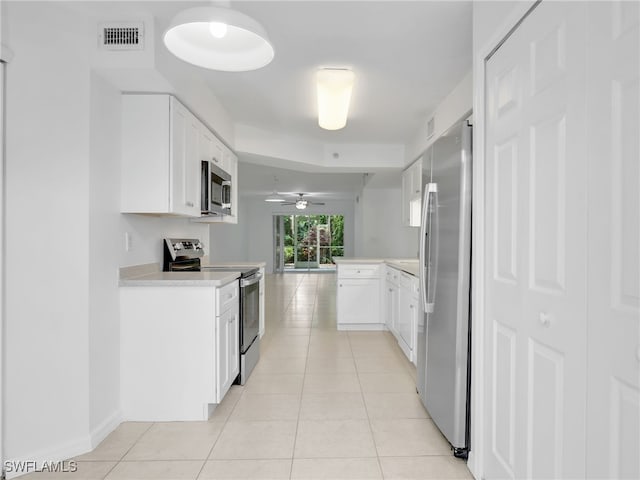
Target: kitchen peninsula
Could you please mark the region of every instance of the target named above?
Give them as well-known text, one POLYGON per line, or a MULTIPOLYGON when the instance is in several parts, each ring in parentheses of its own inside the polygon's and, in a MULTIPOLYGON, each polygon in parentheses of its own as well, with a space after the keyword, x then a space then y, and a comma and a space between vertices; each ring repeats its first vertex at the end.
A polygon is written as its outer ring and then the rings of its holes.
POLYGON ((394 259, 347 257, 333 257, 337 267, 337 329, 342 330, 388 330, 394 335, 399 345, 409 360, 416 364, 416 348, 418 323, 421 316, 421 311, 419 299, 418 259, 394 259))

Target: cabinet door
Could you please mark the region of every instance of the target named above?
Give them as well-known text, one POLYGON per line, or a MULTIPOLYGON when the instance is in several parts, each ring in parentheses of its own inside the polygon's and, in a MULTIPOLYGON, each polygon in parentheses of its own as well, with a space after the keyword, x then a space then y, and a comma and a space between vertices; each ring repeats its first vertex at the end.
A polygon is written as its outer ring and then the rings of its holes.
POLYGON ((224 157, 224 147, 222 143, 215 135, 211 134, 212 138, 212 145, 211 156, 210 160, 217 166, 222 169, 226 171, 224 157))
POLYGON ((214 145, 215 137, 211 131, 203 125, 201 125, 199 133, 199 140, 198 144, 199 152, 199 161, 213 161, 215 153, 214 145))
POLYGON ((228 385, 224 391, 226 393, 237 376, 240 372, 239 338, 239 331, 240 325, 238 304, 236 307, 227 312, 226 316, 228 317, 227 322, 229 332, 228 337, 229 342, 228 347, 228 385))
POLYGON ((410 170, 405 170, 402 174, 402 206, 401 210, 402 214, 402 226, 410 226, 410 218, 411 186, 411 174, 410 170))
POLYGON ((231 383, 230 376, 230 367, 229 363, 230 355, 229 346, 231 343, 231 331, 228 312, 220 316, 216 317, 216 367, 215 371, 216 377, 215 381, 216 387, 216 397, 217 403, 220 403, 231 383))
POLYGON ((397 335, 396 330, 397 326, 398 308, 398 287, 394 283, 390 281, 386 281, 386 323, 387 329, 395 335, 397 335))
POLYGON ((338 323, 351 324, 367 324, 380 323, 380 298, 379 291, 380 281, 377 279, 339 279, 338 284, 338 323))
POLYGON ((411 182, 409 195, 410 195, 409 203, 410 219, 409 226, 419 227, 421 223, 422 181, 422 158, 415 162, 411 169, 411 182))
POLYGON ((170 193, 170 213, 194 216, 200 216, 200 165, 198 157, 199 121, 182 105, 172 97, 171 106, 171 144, 170 193))
POLYGON ((408 346, 411 351, 411 355, 409 359, 415 366, 417 362, 417 328, 421 313, 419 306, 419 301, 416 297, 411 297, 409 305, 410 323, 409 327, 410 329, 410 333, 408 346))
POLYGON ((217 402, 220 403, 224 397, 239 373, 240 366, 239 347, 239 308, 237 304, 225 312, 220 316, 216 317, 217 330, 216 345, 216 360, 217 364, 216 369, 217 402))
POLYGON ((401 347, 405 353, 409 357, 408 351, 412 350, 411 340, 412 338, 411 325, 414 316, 412 313, 411 303, 412 303, 411 295, 406 287, 401 287, 399 293, 399 313, 396 328, 398 334, 396 339, 401 343, 401 347))

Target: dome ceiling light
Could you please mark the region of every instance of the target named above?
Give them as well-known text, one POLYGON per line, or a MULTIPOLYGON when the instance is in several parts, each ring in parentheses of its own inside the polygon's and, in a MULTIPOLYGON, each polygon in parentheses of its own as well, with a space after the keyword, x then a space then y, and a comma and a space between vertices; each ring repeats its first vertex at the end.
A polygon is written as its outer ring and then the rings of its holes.
POLYGON ((177 14, 172 20, 163 37, 164 44, 171 53, 185 62, 208 69, 232 72, 252 71, 263 67, 271 62, 274 56, 274 50, 262 26, 247 15, 229 8, 211 6, 187 9, 177 14))
POLYGON ((334 69, 324 68, 317 71, 317 78, 318 123, 321 128, 329 130, 337 130, 346 126, 347 118, 351 96, 352 89, 355 77, 353 71, 346 69, 334 69))

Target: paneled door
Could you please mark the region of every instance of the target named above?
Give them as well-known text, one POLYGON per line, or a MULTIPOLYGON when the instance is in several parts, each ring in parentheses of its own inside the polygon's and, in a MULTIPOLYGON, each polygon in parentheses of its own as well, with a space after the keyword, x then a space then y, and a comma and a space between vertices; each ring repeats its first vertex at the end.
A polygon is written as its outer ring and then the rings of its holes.
POLYGON ((486 286, 485 335, 487 375, 485 386, 486 449, 485 478, 585 478, 586 319, 587 267, 586 263, 587 199, 585 78, 586 72, 586 8, 583 2, 541 2, 486 63, 486 148, 485 152, 486 222, 485 280, 486 286))
POLYGON ((640 479, 640 469, 640 180, 640 2, 594 2, 589 4, 589 67, 588 72, 589 144, 589 250, 588 254, 589 284, 587 434, 587 477, 592 478, 640 479))

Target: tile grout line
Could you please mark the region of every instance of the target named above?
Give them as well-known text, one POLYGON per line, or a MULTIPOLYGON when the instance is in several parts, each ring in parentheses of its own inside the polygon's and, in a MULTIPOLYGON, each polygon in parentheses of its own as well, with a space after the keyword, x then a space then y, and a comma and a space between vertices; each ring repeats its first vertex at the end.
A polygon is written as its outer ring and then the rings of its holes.
POLYGON ((124 459, 129 452, 135 447, 140 440, 157 422, 151 422, 148 428, 141 433, 134 442, 126 451, 107 473, 102 479, 106 479, 116 468, 119 464, 124 462, 124 459))
MULTIPOLYGON (((384 473, 380 459, 380 457, 371 422, 371 419, 367 405, 362 384, 360 378, 360 372, 356 365, 356 376, 358 380, 362 400, 367 418, 367 423, 369 427, 370 432, 372 441, 376 455, 376 459, 378 466, 380 470, 381 479, 384 480, 384 473)), ((353 349, 351 343, 351 337, 352 336, 348 335, 348 341, 354 360, 355 365, 355 357, 353 354, 353 349)))
MULTIPOLYGON (((293 473, 293 466, 295 458, 295 452, 300 422, 300 417, 302 406, 302 401, 304 394, 304 389, 305 381, 307 373, 308 365, 311 334, 313 326, 311 321, 311 327, 310 325, 307 343, 307 354, 305 358, 305 367, 303 373, 302 385, 299 396, 300 402, 299 400, 298 412, 296 422, 296 426, 294 434, 294 438, 291 455, 291 462, 289 472, 289 479, 291 480, 293 473)), ((314 299, 314 306, 317 299, 317 288, 316 293, 314 299)), ((312 313, 312 321, 313 319, 313 311, 312 313)))

